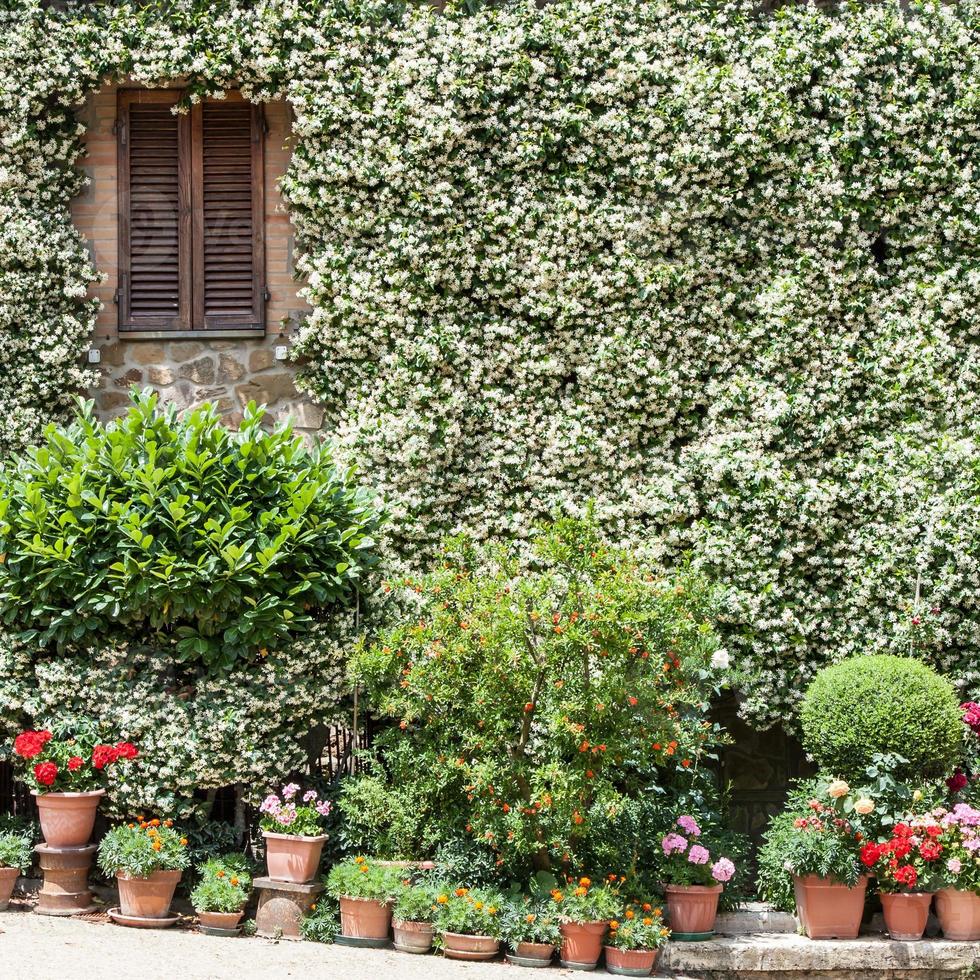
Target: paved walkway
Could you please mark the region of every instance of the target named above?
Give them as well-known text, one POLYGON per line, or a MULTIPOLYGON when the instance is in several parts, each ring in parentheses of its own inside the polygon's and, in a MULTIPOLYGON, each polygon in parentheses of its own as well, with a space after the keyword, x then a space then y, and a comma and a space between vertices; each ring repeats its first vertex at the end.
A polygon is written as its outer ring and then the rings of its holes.
MULTIPOLYGON (((42 916, 14 910, 0 915, 0 980, 62 980, 69 977, 90 980, 278 980, 285 978, 308 980, 379 980, 398 977, 407 980, 509 980, 526 980, 527 972, 500 962, 483 964, 450 962, 439 956, 415 956, 389 951, 363 950, 306 942, 276 942, 254 938, 223 939, 207 937, 187 929, 155 930, 130 929, 111 924, 42 916)), ((547 975, 573 976, 572 972, 553 968, 547 975)))

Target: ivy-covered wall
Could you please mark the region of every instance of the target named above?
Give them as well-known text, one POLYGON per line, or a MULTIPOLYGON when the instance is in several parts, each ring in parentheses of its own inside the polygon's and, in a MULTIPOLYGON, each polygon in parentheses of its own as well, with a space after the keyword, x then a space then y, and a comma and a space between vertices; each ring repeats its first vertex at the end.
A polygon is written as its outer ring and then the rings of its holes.
POLYGON ((813 671, 832 658, 885 649, 916 650, 970 688, 979 684, 977 455, 980 90, 980 2, 851 5, 830 12, 795 6, 766 15, 751 2, 561 0, 545 8, 515 3, 471 13, 295 0, 175 2, 138 11, 125 4, 59 15, 22 0, 0 15, 0 347, 5 450, 31 438, 85 380, 77 364, 95 313, 82 299, 90 271, 69 217, 78 134, 71 112, 103 79, 124 74, 147 84, 179 76, 208 91, 239 84, 252 99, 284 98, 293 106, 298 144, 282 187, 305 254, 298 260, 313 312, 299 335, 303 384, 324 406, 327 424, 391 505, 391 554, 417 568, 446 531, 520 536, 557 506, 594 507, 613 537, 649 546, 669 561, 690 560, 717 575, 726 591, 724 626, 747 717, 760 726, 788 717, 813 671))

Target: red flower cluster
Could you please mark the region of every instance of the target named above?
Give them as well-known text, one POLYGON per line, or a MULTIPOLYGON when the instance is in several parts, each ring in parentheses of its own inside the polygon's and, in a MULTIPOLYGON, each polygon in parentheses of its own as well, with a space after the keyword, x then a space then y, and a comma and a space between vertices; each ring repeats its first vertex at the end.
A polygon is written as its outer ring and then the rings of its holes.
POLYGON ((47 786, 53 785, 57 777, 59 770, 55 763, 48 761, 37 764, 34 768, 35 777, 39 784, 47 786))
POLYGON ((115 746, 102 744, 94 746, 92 754, 92 763, 94 768, 101 770, 121 759, 133 759, 137 757, 138 751, 132 743, 124 742, 119 742, 115 746))
POLYGON ((953 775, 949 777, 946 781, 947 786, 952 793, 956 793, 963 789, 968 783, 968 779, 961 769, 957 768, 953 775))
POLYGON ((930 863, 938 860, 944 849, 937 839, 942 833, 942 829, 936 824, 915 829, 906 823, 899 823, 894 826, 892 839, 881 843, 865 843, 860 850, 860 862, 869 869, 877 866, 879 880, 890 880, 909 889, 915 888, 919 880, 920 870, 914 862, 930 863))
POLYGON ((963 722, 972 729, 976 734, 980 735, 980 704, 973 702, 966 702, 960 705, 963 713, 963 722))
POLYGON ((25 759, 30 759, 35 757, 43 751, 44 747, 52 738, 52 733, 46 730, 36 731, 24 731, 16 737, 13 748, 16 754, 25 759))

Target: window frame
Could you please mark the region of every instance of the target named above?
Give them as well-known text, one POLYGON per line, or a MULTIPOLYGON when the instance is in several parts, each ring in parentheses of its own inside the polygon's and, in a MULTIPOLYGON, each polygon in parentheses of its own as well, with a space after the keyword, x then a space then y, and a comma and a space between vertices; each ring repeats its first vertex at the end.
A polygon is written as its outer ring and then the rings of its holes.
POLYGON ((131 240, 130 107, 135 104, 176 104, 185 92, 180 88, 154 89, 120 88, 117 93, 116 139, 117 143, 118 277, 116 297, 118 338, 136 340, 257 338, 267 334, 266 305, 269 300, 266 269, 265 158, 266 125, 261 105, 250 103, 251 111, 252 319, 222 315, 204 315, 204 160, 203 123, 204 103, 247 102, 238 90, 227 91, 222 99, 208 99, 194 104, 188 112, 178 114, 178 249, 179 289, 178 312, 174 318, 144 318, 134 327, 131 311, 131 240))

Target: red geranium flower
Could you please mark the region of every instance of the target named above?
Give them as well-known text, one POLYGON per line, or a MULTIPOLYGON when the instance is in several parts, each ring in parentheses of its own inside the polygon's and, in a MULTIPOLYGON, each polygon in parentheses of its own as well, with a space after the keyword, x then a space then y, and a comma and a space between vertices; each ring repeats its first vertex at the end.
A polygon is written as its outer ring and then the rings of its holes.
POLYGON ((917 884, 917 870, 911 865, 906 865, 899 868, 895 871, 895 879, 898 883, 913 887, 917 884))
POLYGON ((891 850, 895 857, 899 859, 902 859, 908 856, 912 849, 911 844, 905 839, 892 842, 891 850))
POLYGON ((48 761, 37 764, 34 768, 34 775, 39 784, 46 786, 51 786, 55 782, 59 770, 55 763, 48 761))
POLYGON ((860 861, 867 867, 872 867, 878 860, 883 850, 876 844, 869 842, 862 846, 860 854, 860 861))
POLYGON ((118 750, 114 746, 108 745, 100 744, 93 747, 92 758, 92 764, 97 770, 102 770, 107 766, 115 762, 119 756, 118 750))
POLYGON ((28 759, 36 757, 52 737, 51 733, 45 730, 39 731, 25 731, 17 736, 14 742, 14 752, 23 758, 28 759))
POLYGON ((894 828, 894 836, 898 838, 907 838, 912 836, 913 831, 911 827, 904 823, 897 823, 894 828))
POLYGON ((117 758, 127 760, 135 759, 138 755, 138 750, 133 744, 129 742, 122 741, 117 743, 115 747, 117 754, 117 758))
POLYGON ((943 846, 934 840, 926 840, 920 846, 919 850, 922 857, 927 861, 932 861, 937 859, 943 851, 943 846))
POLYGON ((79 756, 73 756, 68 759, 67 766, 68 770, 72 772, 76 771, 84 765, 84 760, 79 756))

